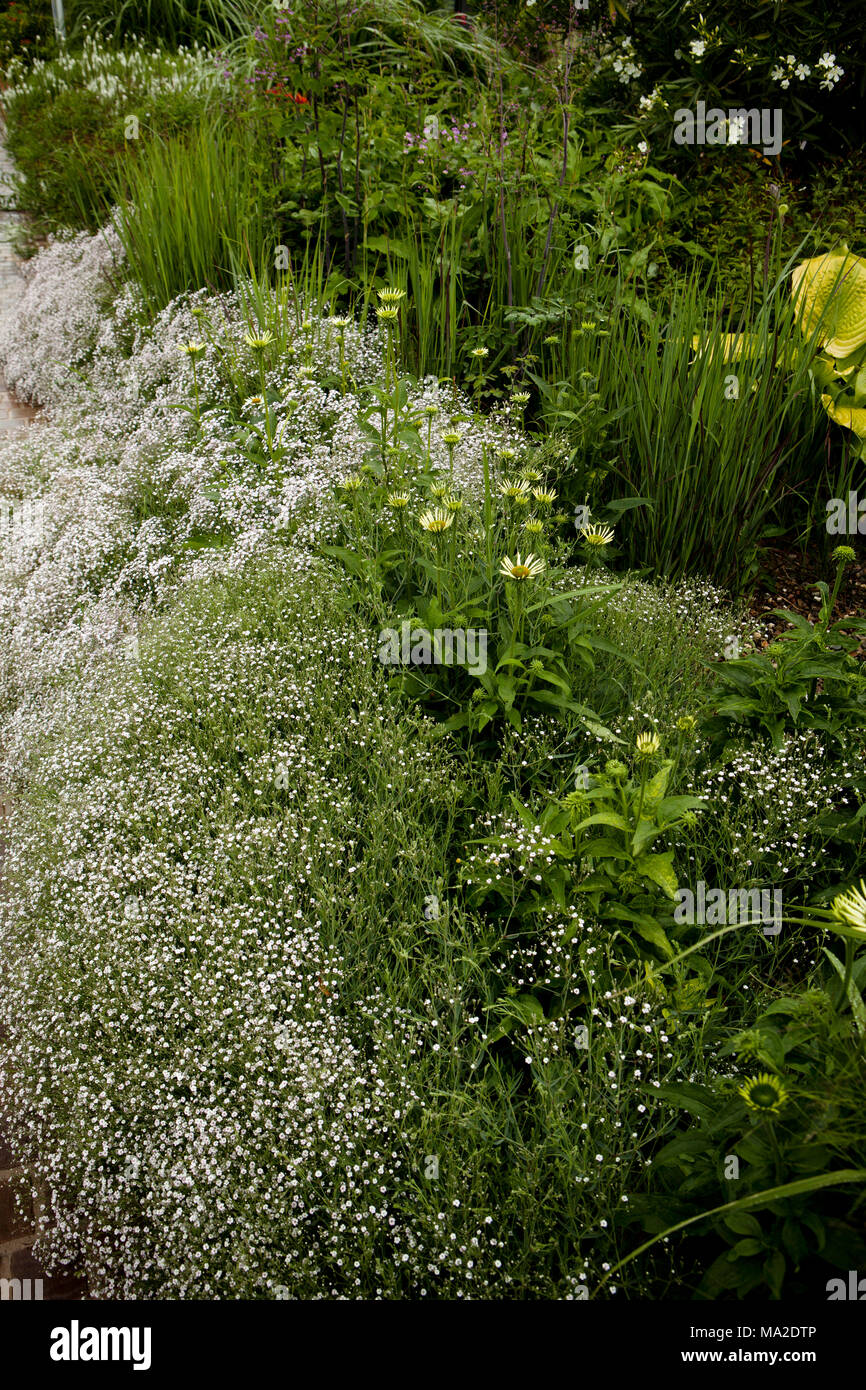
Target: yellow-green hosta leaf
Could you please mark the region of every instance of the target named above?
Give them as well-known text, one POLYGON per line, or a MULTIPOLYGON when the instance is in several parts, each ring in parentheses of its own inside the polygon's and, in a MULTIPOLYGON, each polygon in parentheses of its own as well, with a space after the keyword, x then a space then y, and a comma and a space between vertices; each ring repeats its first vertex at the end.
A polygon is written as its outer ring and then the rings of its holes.
POLYGON ((833 401, 829 395, 825 394, 821 398, 821 402, 830 418, 835 423, 851 430, 861 439, 866 439, 866 407, 840 405, 833 401))
POLYGON ((846 357, 834 359, 832 364, 836 374, 840 376, 847 376, 862 367, 866 359, 866 347, 861 347, 846 357))
POLYGON ((803 262, 795 268, 792 278, 792 294, 795 300, 801 329, 808 338, 814 333, 829 355, 837 359, 846 359, 866 343, 866 260, 851 253, 844 242, 832 251, 803 262))
MULTIPOLYGON (((711 359, 719 357, 723 363, 745 360, 757 360, 766 352, 767 342, 757 333, 728 333, 708 336, 692 335, 692 347, 697 356, 707 355, 711 359)), ((778 353, 775 365, 779 367, 784 366, 792 370, 796 365, 800 354, 798 347, 793 345, 783 345, 778 353)))
POLYGON ((692 337, 692 347, 697 355, 721 356, 723 363, 759 355, 761 342, 759 335, 748 333, 729 333, 702 338, 700 334, 692 337))

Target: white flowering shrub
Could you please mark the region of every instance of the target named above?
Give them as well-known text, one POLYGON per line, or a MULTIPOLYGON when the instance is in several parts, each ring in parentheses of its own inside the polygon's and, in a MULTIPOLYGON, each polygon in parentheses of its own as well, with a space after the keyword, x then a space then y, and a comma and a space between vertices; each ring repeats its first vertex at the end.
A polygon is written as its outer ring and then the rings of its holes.
POLYGON ((637 93, 643 79, 648 89, 637 97, 636 112, 643 120, 652 116, 662 137, 665 107, 693 109, 698 98, 720 108, 781 107, 789 155, 805 140, 835 151, 841 138, 856 147, 863 132, 855 108, 865 80, 862 53, 854 38, 860 10, 858 0, 835 0, 818 8, 807 0, 788 0, 778 14, 768 10, 765 23, 756 24, 754 7, 735 2, 716 4, 711 11, 695 0, 673 7, 664 0, 634 0, 624 17, 626 32, 613 31, 599 66, 612 91, 637 93))
MULTIPOLYGON (((294 1297, 341 1296, 381 1279, 402 1232, 387 1225, 407 1160, 401 1115, 413 1093, 377 1057, 377 1035, 396 1028, 404 1039, 416 1030, 371 996, 364 1040, 352 1036, 342 1008, 343 966, 332 945, 341 920, 364 933, 366 910, 355 911, 352 874, 374 871, 352 848, 365 830, 364 789, 354 751, 382 759, 423 810, 437 802, 430 735, 416 728, 410 750, 359 640, 308 576, 304 557, 284 551, 265 573, 260 556, 235 581, 192 587, 142 643, 140 664, 128 656, 21 717, 16 736, 30 763, 29 790, 54 806, 49 818, 22 810, 5 868, 10 889, 1 932, 6 973, 0 1014, 12 1040, 2 1059, 4 1096, 13 1096, 53 1188, 56 1223, 46 1248, 68 1258, 83 1238, 92 1288, 106 1296, 267 1297, 284 1284, 294 1297), (371 1238, 362 1281, 348 1253, 364 1234, 371 1238), (277 790, 276 768, 289 770, 277 790)), ((400 847, 380 843, 384 868, 400 847)))
POLYGON ((221 71, 212 54, 197 45, 172 51, 149 47, 143 38, 133 38, 124 47, 117 47, 92 34, 86 34, 80 48, 73 50, 62 47, 48 59, 37 59, 27 64, 16 56, 6 65, 3 103, 7 110, 13 110, 17 102, 34 97, 44 102, 66 91, 88 91, 103 105, 124 109, 143 100, 152 100, 165 91, 200 90, 219 85, 221 71))
MULTIPOLYGON (((726 1096, 738 1081, 724 1046, 756 996, 776 989, 773 956, 726 939, 724 1028, 706 996, 716 974, 667 980, 646 960, 628 976, 617 930, 589 905, 576 873, 566 898, 540 901, 535 918, 514 920, 515 897, 555 867, 549 832, 514 815, 528 785, 549 801, 574 786, 575 743, 566 722, 545 711, 503 731, 491 758, 469 757, 388 683, 373 630, 356 616, 352 583, 322 552, 339 531, 335 487, 387 458, 365 393, 384 378, 381 335, 287 298, 288 329, 276 353, 251 312, 251 287, 215 298, 201 290, 172 302, 148 328, 116 274, 118 251, 111 234, 56 241, 34 260, 18 326, 4 330, 1 355, 10 382, 46 409, 39 425, 0 444, 0 622, 0 790, 11 801, 0 902, 0 1087, 15 1142, 49 1193, 40 1253, 83 1266, 97 1298, 584 1298, 588 1285, 640 1297, 693 1279, 679 1245, 662 1246, 606 1283, 649 1208, 657 1139, 676 1125, 663 1087, 689 1082, 726 1096), (460 889, 501 894, 499 918, 460 889)), ((654 586, 630 579, 591 608, 586 632, 598 642, 618 713, 594 736, 598 750, 672 747, 676 730, 695 727, 709 660, 755 638, 754 624, 709 585, 654 586)), ((818 862, 826 815, 851 808, 824 772, 798 772, 798 760, 822 754, 793 739, 772 759, 748 749, 720 769, 695 771, 699 743, 676 744, 678 782, 713 800, 718 863, 696 816, 677 825, 672 846, 690 869, 743 874, 774 859, 802 886, 818 862)), ((476 511, 484 500, 484 461, 526 451, 514 401, 479 421, 460 392, 431 380, 399 382, 401 407, 423 418, 430 461, 476 511)))
POLYGON ((123 251, 112 227, 95 236, 86 233, 53 238, 26 267, 27 287, 12 316, 7 316, 0 325, 0 366, 8 386, 20 399, 41 404, 64 400, 80 386, 80 373, 92 358, 100 331, 104 328, 106 307, 112 295, 112 281, 119 275, 123 251))
MULTIPOLYGON (((484 1162, 423 1096, 446 1092, 458 1060, 439 1041, 441 999, 468 987, 435 959, 420 972, 430 996, 419 1012, 380 992, 391 932, 423 918, 422 905, 443 871, 439 823, 451 819, 460 784, 433 729, 387 695, 372 636, 352 629, 311 546, 326 533, 334 482, 359 465, 368 446, 357 396, 319 384, 337 366, 335 333, 323 318, 299 334, 307 364, 281 363, 267 378, 278 399, 279 464, 262 476, 238 438, 246 407, 233 407, 221 365, 226 346, 255 373, 239 301, 195 295, 170 306, 150 330, 139 327, 129 290, 109 302, 111 239, 81 237, 55 243, 34 261, 18 335, 7 331, 3 355, 11 378, 48 407, 45 421, 0 447, 0 491, 37 505, 38 526, 0 533, 0 601, 7 638, 0 663, 3 720, 0 783, 14 796, 0 928, 4 964, 0 1017, 7 1039, 0 1066, 18 1141, 49 1186, 53 1224, 43 1240, 46 1259, 83 1259, 94 1294, 127 1297, 235 1297, 466 1296, 500 1289, 550 1290, 549 1273, 508 1267, 501 1254, 517 1214, 493 1218, 484 1162), (208 410, 195 429, 189 361, 178 348, 196 333, 205 304, 222 337, 197 363, 199 389, 226 404, 208 410), (427 1153, 442 1153, 442 1179, 417 1195, 427 1153), (79 370, 54 373, 64 358, 79 370)), ((505 418, 465 431, 453 477, 478 496, 483 444, 518 439, 505 418)), ((348 328, 344 345, 353 384, 372 380, 382 368, 378 336, 348 328)), ((447 467, 443 410, 430 433, 434 458, 447 467)), ((442 399, 430 381, 414 388, 419 408, 442 399)))

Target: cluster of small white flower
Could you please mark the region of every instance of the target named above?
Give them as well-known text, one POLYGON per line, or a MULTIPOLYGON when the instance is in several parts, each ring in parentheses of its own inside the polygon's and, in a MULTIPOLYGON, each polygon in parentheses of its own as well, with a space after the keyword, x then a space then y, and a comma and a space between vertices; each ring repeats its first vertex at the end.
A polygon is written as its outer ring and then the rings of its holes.
MULTIPOLYGON (((240 421, 226 405, 205 414, 195 431, 180 345, 201 335, 202 310, 256 379, 239 300, 197 293, 169 306, 150 329, 140 327, 131 290, 109 294, 121 252, 112 231, 53 242, 33 260, 20 314, 1 342, 6 371, 21 393, 47 406, 38 426, 0 445, 0 496, 39 498, 39 534, 0 534, 2 784, 14 790, 39 785, 54 807, 50 825, 20 804, 9 846, 0 927, 5 970, 0 1015, 11 1040, 1 1084, 40 1159, 57 1219, 45 1253, 76 1257, 85 1235, 93 1292, 122 1296, 267 1297, 288 1286, 295 1297, 353 1297, 394 1283, 474 1297, 506 1278, 498 1238, 476 1217, 408 1220, 395 1195, 405 1190, 410 1138, 401 1117, 416 1097, 395 1059, 439 1048, 436 1030, 370 996, 362 1050, 337 1012, 343 969, 320 927, 335 905, 321 885, 346 881, 349 911, 358 812, 342 754, 352 746, 367 758, 395 759, 394 713, 366 641, 321 606, 334 581, 309 545, 326 531, 334 482, 361 464, 369 447, 360 396, 321 383, 341 376, 337 333, 326 315, 310 314, 295 357, 267 373, 282 451, 265 477, 238 443, 240 421), (202 612, 208 578, 258 575, 282 573, 281 610, 295 613, 294 636, 277 644, 251 639, 251 610, 202 612), (233 708, 239 689, 269 740, 254 748, 247 733, 220 757, 208 757, 195 732, 219 710, 233 708), (313 750, 309 724, 329 692, 342 692, 340 710, 326 709, 313 750), (358 1251, 377 1248, 383 1274, 359 1268, 358 1251), (276 764, 290 768, 287 787, 273 784, 276 764), (378 1033, 389 1039, 388 1062, 377 1060, 378 1033), (154 671, 182 673, 172 688, 154 671), (240 858, 256 873, 234 873, 240 858)), ((519 426, 504 414, 465 431, 453 461, 453 478, 468 494, 482 495, 482 445, 519 446, 519 426)), ((415 407, 434 406, 433 461, 449 466, 448 421, 471 414, 463 397, 429 380, 411 390, 415 407)), ((429 798, 442 752, 430 734, 399 754, 390 778, 429 798)), ((351 381, 366 384, 382 374, 379 332, 344 324, 343 341, 351 381)), ((199 389, 213 400, 225 393, 214 349, 197 359, 199 389)))
POLYGON ((814 70, 809 63, 797 59, 795 55, 790 54, 780 57, 770 72, 771 81, 778 82, 782 89, 788 89, 793 81, 803 82, 812 77, 820 77, 819 88, 829 91, 844 77, 844 69, 836 63, 836 55, 825 51, 817 60, 814 70))
MULTIPOLYGON (((109 276, 115 280, 123 255, 112 228, 52 242, 30 262, 28 286, 15 319, 0 332, 0 359, 8 381, 22 398, 46 405, 45 422, 0 449, 0 497, 39 497, 42 523, 38 534, 0 533, 0 605, 12 636, 0 656, 0 686, 10 698, 52 682, 61 669, 99 659, 130 632, 134 607, 163 602, 183 584, 217 571, 233 572, 256 550, 266 553, 290 526, 297 544, 326 539, 334 523, 333 484, 359 467, 369 446, 360 396, 320 384, 322 375, 339 376, 338 337, 326 314, 308 319, 313 333, 298 339, 310 361, 299 367, 283 360, 267 374, 281 461, 263 476, 238 443, 238 420, 227 407, 206 412, 199 437, 191 431, 192 381, 179 347, 200 335, 200 313, 206 312, 255 380, 255 360, 244 338, 246 323, 236 296, 209 297, 202 291, 170 304, 149 330, 142 329, 129 286, 110 303, 109 276), (164 504, 172 520, 146 515, 164 504)), ((519 444, 519 426, 505 415, 465 430, 453 462, 453 481, 469 499, 481 496, 483 445, 499 448, 519 444)), ((411 390, 412 409, 437 408, 430 435, 433 463, 447 468, 450 452, 442 437, 454 412, 470 417, 466 400, 429 379, 411 390)), ((377 329, 343 328, 344 347, 353 380, 363 387, 381 373, 382 351, 377 329)), ((214 347, 197 362, 199 388, 215 400, 226 393, 214 347)))
POLYGON ((621 84, 628 85, 641 77, 643 70, 636 60, 634 42, 631 37, 627 36, 620 40, 618 45, 608 50, 602 57, 602 64, 612 69, 621 84))
POLYGON ((3 99, 8 108, 23 97, 41 96, 47 99, 67 90, 88 90, 108 105, 129 106, 165 90, 216 91, 221 84, 220 69, 209 52, 196 44, 173 51, 150 49, 143 38, 136 38, 122 47, 105 44, 90 33, 76 52, 64 47, 50 59, 36 59, 29 63, 14 56, 6 66, 3 99))
POLYGON ((831 90, 841 79, 844 75, 844 69, 836 63, 836 55, 826 50, 818 59, 816 65, 821 74, 820 87, 825 90, 831 90))
POLYGON ((730 760, 699 775, 694 791, 707 799, 707 833, 710 841, 702 852, 710 857, 697 862, 697 877, 711 877, 710 859, 716 842, 724 845, 728 863, 746 874, 769 873, 777 885, 798 880, 809 884, 820 869, 826 834, 819 823, 829 814, 855 808, 856 794, 844 790, 858 774, 857 740, 852 736, 850 753, 838 759, 828 757, 820 738, 810 733, 791 734, 777 751, 760 744, 740 749, 730 760))
POLYGON ((641 115, 646 115, 657 108, 667 109, 669 105, 668 99, 657 85, 649 94, 642 95, 639 99, 638 108, 641 115))

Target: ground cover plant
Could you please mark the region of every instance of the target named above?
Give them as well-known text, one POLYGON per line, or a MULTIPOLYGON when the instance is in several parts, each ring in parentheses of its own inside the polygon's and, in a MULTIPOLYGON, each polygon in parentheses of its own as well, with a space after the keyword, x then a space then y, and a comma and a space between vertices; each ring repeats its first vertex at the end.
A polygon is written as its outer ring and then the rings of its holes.
POLYGON ((42 408, 38 424, 0 445, 0 787, 9 806, 0 912, 0 1087, 15 1140, 48 1192, 43 1257, 82 1268, 96 1297, 163 1299, 823 1299, 829 1280, 863 1266, 866 835, 864 620, 853 597, 861 567, 862 266, 853 212, 850 251, 803 218, 792 233, 782 198, 786 153, 756 259, 733 268, 694 241, 695 203, 740 185, 748 149, 686 188, 682 148, 649 148, 662 98, 628 90, 645 67, 669 100, 695 80, 694 65, 651 51, 659 5, 570 9, 542 41, 515 6, 464 19, 405 1, 350 7, 328 1, 244 17, 226 8, 219 39, 199 30, 199 8, 126 9, 115 39, 84 33, 55 59, 8 66, 7 131, 32 214, 26 295, 0 331, 0 360, 9 388, 42 408), (773 585, 769 542, 802 557, 818 616, 788 595, 759 619, 752 595, 773 585), (34 146, 38 121, 64 134, 49 158, 34 146))

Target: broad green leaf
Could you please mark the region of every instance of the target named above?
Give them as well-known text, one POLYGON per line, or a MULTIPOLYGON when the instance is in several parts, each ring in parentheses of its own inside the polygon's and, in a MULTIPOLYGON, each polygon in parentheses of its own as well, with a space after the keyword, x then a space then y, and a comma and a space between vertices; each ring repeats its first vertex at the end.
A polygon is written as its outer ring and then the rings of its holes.
POLYGON ((728 1260, 733 1260, 754 1255, 760 1253, 764 1248, 763 1240, 753 1237, 747 1237, 735 1243, 728 1255, 728 1260))
MULTIPOLYGON (((732 1202, 723 1204, 688 1218, 655 1235, 624 1257, 604 1275, 599 1284, 599 1289, 625 1265, 633 1260, 657 1243, 697 1222, 723 1213, 769 1206, 773 1202, 834 1186, 866 1182, 866 1169, 843 1169, 799 1180, 747 1195, 732 1202)), ((664 1088, 660 1088, 652 1093, 658 1096, 664 1088)))
POLYGON ((629 833, 630 827, 624 817, 614 812, 599 812, 580 822, 575 828, 576 833, 592 825, 605 825, 629 833))
POLYGON ((638 855, 650 845, 663 831, 663 827, 659 827, 653 820, 642 819, 634 833, 631 846, 633 854, 638 855))
POLYGON ((759 1237, 761 1233, 761 1226, 755 1217, 744 1211, 731 1212, 724 1220, 724 1224, 734 1233, 743 1236, 759 1237))
POLYGON ((590 859, 614 858, 630 862, 631 857, 623 845, 609 837, 588 840, 583 850, 583 857, 590 859))
POLYGON ((666 760, 664 764, 645 786, 645 803, 654 805, 664 797, 673 765, 672 760, 666 760))
POLYGON ((714 1113, 715 1100, 713 1094, 708 1088, 685 1082, 674 1085, 665 1085, 650 1088, 652 1095, 686 1110, 700 1119, 711 1119, 714 1113))
POLYGON ((673 949, 661 925, 650 915, 626 907, 619 903, 609 903, 601 910, 615 919, 625 920, 632 924, 643 939, 658 950, 668 959, 673 955, 673 949))
POLYGON ((859 439, 866 439, 866 407, 860 407, 844 404, 840 405, 833 401, 829 395, 825 394, 821 396, 821 403, 830 419, 835 423, 851 430, 859 439))
POLYGON ((656 817, 658 821, 668 823, 682 815, 687 811, 706 808, 706 800, 693 796, 683 795, 664 798, 656 808, 656 817))
POLYGON ((670 899, 675 899, 678 887, 678 880, 672 864, 672 852, 662 854, 640 855, 635 862, 636 871, 657 884, 670 899))

